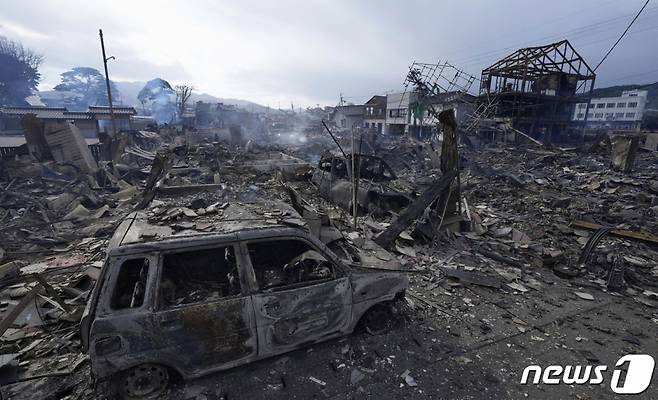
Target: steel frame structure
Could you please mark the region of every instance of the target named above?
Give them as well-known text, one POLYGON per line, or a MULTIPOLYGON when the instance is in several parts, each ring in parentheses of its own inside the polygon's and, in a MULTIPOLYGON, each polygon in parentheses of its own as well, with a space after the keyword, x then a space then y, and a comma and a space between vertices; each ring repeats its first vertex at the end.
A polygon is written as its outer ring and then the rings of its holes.
MULTIPOLYGON (((495 118, 511 118, 513 127, 534 137, 550 140, 566 133, 570 128, 578 125, 571 121, 574 104, 578 102, 589 102, 594 85, 596 74, 566 39, 552 44, 520 49, 505 57, 482 71, 479 95, 480 103, 489 102, 491 97, 495 97, 498 103, 495 118), (586 96, 577 97, 579 93, 586 96)), ((581 122, 583 128, 586 123, 588 106, 585 110, 585 121, 581 122)))

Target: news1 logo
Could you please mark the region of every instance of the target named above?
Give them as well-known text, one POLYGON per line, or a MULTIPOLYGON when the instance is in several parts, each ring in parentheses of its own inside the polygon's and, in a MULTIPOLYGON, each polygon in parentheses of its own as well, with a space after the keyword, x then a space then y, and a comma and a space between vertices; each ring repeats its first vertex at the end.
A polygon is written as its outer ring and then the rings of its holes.
MULTIPOLYGON (((624 355, 617 361, 611 377, 610 388, 615 394, 639 394, 645 391, 650 385, 655 366, 655 361, 652 356, 645 354, 624 355), (625 379, 621 378, 625 371, 625 379)), ((603 374, 609 367, 605 365, 590 366, 550 365, 543 369, 538 365, 530 365, 524 369, 520 383, 527 384, 531 373, 535 372, 531 383, 536 385, 540 383, 549 385, 566 384, 602 384, 605 379, 603 374)))

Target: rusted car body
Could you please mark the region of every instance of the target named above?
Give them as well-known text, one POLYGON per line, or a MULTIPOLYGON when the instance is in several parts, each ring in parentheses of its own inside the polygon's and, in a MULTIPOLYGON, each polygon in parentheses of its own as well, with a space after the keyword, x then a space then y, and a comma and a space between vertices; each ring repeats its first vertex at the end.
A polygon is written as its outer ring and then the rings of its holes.
MULTIPOLYGON (((392 188, 390 183, 397 180, 397 176, 386 162, 381 157, 360 154, 356 156, 359 181, 357 196, 358 207, 359 211, 375 212, 395 211, 405 208, 411 201, 411 187, 404 191, 392 188)), ((312 180, 318 187, 320 194, 328 200, 347 210, 352 211, 353 194, 352 173, 352 155, 345 157, 326 153, 320 160, 318 167, 313 175, 312 180)))
MULTIPOLYGON (((375 305, 391 301, 400 296, 408 286, 408 279, 395 260, 381 248, 372 248, 370 252, 359 250, 351 260, 338 256, 304 228, 275 223, 269 226, 261 220, 251 227, 229 228, 210 233, 173 233, 169 227, 150 225, 142 213, 134 213, 119 226, 110 243, 108 255, 81 321, 81 338, 90 355, 93 376, 103 379, 142 366, 163 366, 185 378, 192 378, 275 355, 352 332, 362 316, 375 305)), ((140 382, 125 383, 138 393, 140 382)))

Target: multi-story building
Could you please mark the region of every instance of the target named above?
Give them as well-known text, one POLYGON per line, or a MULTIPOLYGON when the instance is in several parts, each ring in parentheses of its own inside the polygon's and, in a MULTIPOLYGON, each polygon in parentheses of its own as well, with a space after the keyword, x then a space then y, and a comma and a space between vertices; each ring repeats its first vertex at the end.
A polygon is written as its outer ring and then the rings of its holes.
POLYGON ((408 130, 414 137, 421 138, 429 137, 434 129, 440 124, 435 115, 445 110, 453 109, 457 123, 461 125, 474 110, 475 96, 459 91, 441 93, 421 100, 416 96, 412 96, 412 101, 410 107, 410 113, 411 115, 408 130))
POLYGON ((623 91, 621 96, 617 97, 609 97, 591 98, 588 109, 587 103, 578 103, 575 107, 572 119, 575 121, 584 121, 586 109, 587 111, 587 127, 599 128, 632 129, 640 129, 647 101, 648 91, 644 90, 631 90, 627 91, 623 91))
POLYGON ((413 99, 413 93, 405 92, 401 93, 388 94, 386 97, 386 107, 385 130, 385 134, 400 135, 405 133, 407 126, 410 121, 410 115, 409 111, 410 105, 413 99))
POLYGON ((386 118, 386 109, 387 103, 386 96, 381 96, 375 95, 364 104, 364 127, 367 129, 373 129, 379 134, 383 134, 386 118))

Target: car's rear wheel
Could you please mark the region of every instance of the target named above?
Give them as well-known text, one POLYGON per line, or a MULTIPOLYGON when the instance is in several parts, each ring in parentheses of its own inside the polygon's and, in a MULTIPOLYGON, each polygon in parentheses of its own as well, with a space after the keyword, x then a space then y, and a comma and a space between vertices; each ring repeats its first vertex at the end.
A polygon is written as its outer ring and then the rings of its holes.
POLYGON ((386 304, 377 304, 369 309, 363 317, 362 321, 365 331, 372 335, 379 335, 385 333, 390 329, 392 321, 392 311, 390 306, 386 304))
POLYGON ((118 378, 118 386, 123 398, 128 399, 151 399, 160 398, 166 391, 168 387, 170 378, 169 372, 166 367, 156 364, 143 364, 132 368, 122 373, 118 378))

